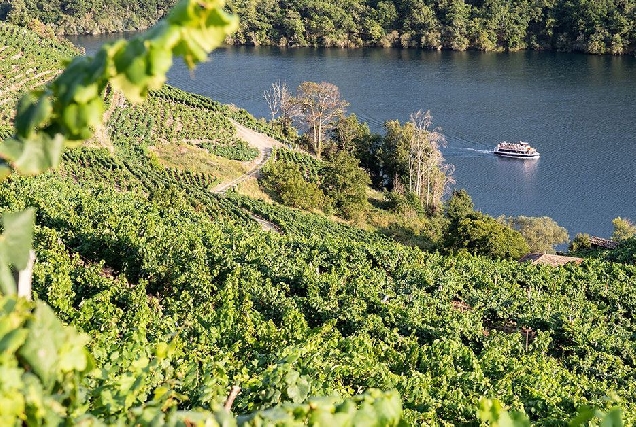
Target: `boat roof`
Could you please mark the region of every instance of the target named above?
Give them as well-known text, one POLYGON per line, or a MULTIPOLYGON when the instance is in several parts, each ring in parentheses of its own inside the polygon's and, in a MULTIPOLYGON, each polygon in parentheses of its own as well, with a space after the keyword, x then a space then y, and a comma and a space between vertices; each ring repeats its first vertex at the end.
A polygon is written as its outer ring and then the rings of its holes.
POLYGON ((527 142, 522 141, 516 142, 512 142, 504 141, 499 144, 501 144, 518 145, 529 146, 529 143, 527 142))

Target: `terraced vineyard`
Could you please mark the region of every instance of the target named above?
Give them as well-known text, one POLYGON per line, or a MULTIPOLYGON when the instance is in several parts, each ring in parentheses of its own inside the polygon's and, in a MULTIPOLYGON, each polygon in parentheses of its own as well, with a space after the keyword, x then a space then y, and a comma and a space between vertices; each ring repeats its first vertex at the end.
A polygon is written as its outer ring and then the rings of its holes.
POLYGON ((39 87, 57 75, 60 71, 64 62, 80 52, 71 46, 46 38, 39 37, 32 31, 0 21, 0 127, 9 125, 15 110, 15 104, 23 91, 39 87))
POLYGON ((279 148, 272 152, 272 161, 280 160, 297 164, 298 165, 306 180, 310 182, 318 182, 323 168, 325 164, 320 160, 306 152, 292 150, 284 148, 279 148))
POLYGON ((311 214, 297 209, 290 208, 280 205, 274 205, 234 193, 228 193, 226 199, 234 206, 249 212, 274 224, 282 231, 291 235, 309 237, 316 235, 316 230, 320 230, 321 236, 325 238, 345 237, 355 241, 375 243, 388 240, 378 233, 366 231, 354 226, 343 223, 339 223, 320 215, 311 214))
POLYGON ((177 193, 192 206, 196 206, 212 217, 220 220, 256 225, 245 211, 222 198, 213 195, 211 191, 217 182, 215 177, 202 173, 194 173, 186 170, 163 167, 154 163, 140 147, 129 146, 119 148, 117 157, 105 149, 80 148, 67 151, 64 155, 64 162, 57 175, 82 187, 92 188, 105 185, 115 189, 144 195, 149 199, 154 199, 160 194, 177 193))
MULTIPOLYGON (((211 153, 222 157, 243 161, 253 160, 259 152, 236 137, 236 131, 230 120, 230 116, 242 123, 264 130, 269 129, 271 134, 277 134, 240 110, 234 109, 200 96, 187 93, 167 86, 151 95, 146 104, 134 106, 126 103, 115 107, 109 116, 108 124, 109 136, 112 141, 121 138, 143 146, 165 143, 185 142, 203 147, 211 153)), ((12 118, 15 113, 15 104, 24 90, 40 87, 57 75, 65 62, 80 52, 71 45, 40 36, 24 28, 0 22, 0 135, 8 134, 12 118)), ((113 98, 110 90, 108 102, 113 98)))
POLYGON ((277 127, 274 127, 261 119, 257 120, 245 110, 231 105, 225 105, 204 96, 185 92, 181 90, 168 85, 164 85, 161 90, 153 93, 152 96, 158 98, 166 100, 172 103, 178 103, 200 110, 220 113, 226 119, 232 119, 248 128, 258 132, 263 133, 275 139, 285 142, 290 142, 280 131, 277 127))
MULTIPOLYGON (((112 140, 123 139, 135 142, 141 146, 186 143, 204 147, 211 153, 234 160, 251 160, 258 155, 258 151, 236 137, 236 130, 230 121, 218 108, 201 105, 197 105, 196 98, 190 99, 187 95, 183 94, 179 97, 173 95, 168 97, 161 90, 152 94, 144 104, 132 106, 126 103, 120 108, 116 108, 108 123, 112 140)), ((169 91, 174 95, 175 90, 169 91)))
POLYGON ((12 210, 26 203, 38 209, 37 247, 39 260, 34 285, 38 298, 51 304, 62 318, 91 335, 90 349, 103 364, 115 350, 129 349, 112 375, 134 361, 135 355, 173 336, 178 351, 143 382, 152 389, 173 378, 183 378, 171 386, 190 399, 179 404, 183 409, 223 402, 231 384, 243 388, 233 407, 238 414, 290 402, 303 402, 311 395, 351 395, 372 388, 399 391, 408 423, 472 425, 480 395, 495 397, 526 413, 539 425, 551 425, 574 416, 576 407, 589 403, 606 409, 617 402, 629 424, 636 421, 633 399, 636 349, 630 313, 636 310, 633 289, 636 284, 635 267, 592 261, 563 268, 539 267, 470 256, 448 257, 427 253, 312 216, 241 199, 205 197, 201 183, 171 178, 145 169, 144 163, 126 160, 123 167, 106 159, 106 150, 96 155, 80 152, 72 174, 67 166, 58 174, 12 180, 0 189, 0 206, 12 210), (245 215, 244 208, 279 222, 285 234, 263 232, 245 215), (119 189, 106 178, 112 169, 119 178, 119 189))

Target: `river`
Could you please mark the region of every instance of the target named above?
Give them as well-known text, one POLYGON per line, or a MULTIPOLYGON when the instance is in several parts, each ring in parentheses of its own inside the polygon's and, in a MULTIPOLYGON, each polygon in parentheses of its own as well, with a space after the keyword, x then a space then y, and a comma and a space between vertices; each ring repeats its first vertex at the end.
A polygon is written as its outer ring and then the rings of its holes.
MULTIPOLYGON (((571 238, 582 232, 609 238, 612 232, 611 219, 619 216, 636 220, 636 58, 538 52, 496 53, 433 51, 390 49, 286 49, 263 47, 224 47, 213 52, 210 61, 200 65, 192 74, 179 60, 169 73, 168 82, 174 86, 244 108, 257 117, 269 117, 269 111, 262 95, 274 81, 283 81, 293 90, 301 81, 329 81, 339 86, 343 98, 350 103, 348 110, 367 122, 373 131, 381 133, 385 120, 397 119, 404 123, 418 109, 431 110, 434 123, 446 135, 447 145, 443 152, 447 162, 455 166, 455 188, 466 188, 477 209, 494 216, 505 215, 550 216, 569 231, 571 238), (540 151, 541 159, 530 161, 496 158, 490 151, 502 140, 528 142, 540 151)), ((72 40, 92 52, 105 37, 84 37, 72 40)))

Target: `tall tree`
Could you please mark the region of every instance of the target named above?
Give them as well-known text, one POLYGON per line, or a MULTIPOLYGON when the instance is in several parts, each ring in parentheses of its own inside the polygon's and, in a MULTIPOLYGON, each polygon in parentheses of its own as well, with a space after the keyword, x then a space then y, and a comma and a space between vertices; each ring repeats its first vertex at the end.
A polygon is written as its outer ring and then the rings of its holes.
POLYGON ((408 175, 409 153, 410 140, 413 129, 411 125, 407 124, 403 126, 396 120, 391 120, 384 123, 386 131, 381 149, 380 157, 382 161, 383 170, 386 177, 386 186, 392 190, 397 190, 404 186, 403 181, 404 177, 408 175))
POLYGON ((314 82, 302 82, 297 89, 296 101, 299 108, 299 118, 303 127, 307 130, 312 148, 317 157, 320 158, 323 150, 323 140, 326 132, 333 128, 336 119, 345 113, 346 108, 348 104, 345 100, 341 99, 339 90, 337 86, 331 83, 325 82, 318 83, 314 82))
POLYGON ((452 170, 449 166, 444 164, 444 159, 440 149, 445 143, 444 136, 437 130, 431 129, 432 117, 430 111, 419 110, 411 115, 410 120, 414 130, 410 145, 409 166, 409 190, 418 195, 427 209, 434 210, 440 207, 444 190, 451 179, 450 174, 452 170))
POLYGON ((333 142, 333 147, 335 151, 345 151, 355 156, 360 162, 360 166, 368 172, 371 178, 373 187, 384 187, 385 178, 382 175, 382 162, 379 156, 382 143, 382 135, 371 133, 367 123, 360 122, 355 114, 347 116, 342 116, 338 119, 330 136, 333 142))
POLYGON ((332 138, 338 151, 343 150, 353 154, 357 151, 357 147, 356 140, 370 133, 368 125, 359 122, 355 113, 348 116, 340 116, 335 123, 332 132, 332 138))
POLYGON ((463 0, 439 0, 439 7, 443 18, 441 23, 445 26, 443 37, 444 46, 452 49, 461 51, 466 50, 469 46, 469 35, 472 22, 470 18, 472 7, 470 4, 466 4, 463 0))
POLYGON ((424 207, 430 211, 436 211, 441 205, 442 197, 447 187, 452 181, 452 166, 445 164, 440 148, 445 142, 443 135, 437 130, 431 129, 432 119, 430 111, 425 112, 421 110, 412 114, 409 122, 403 125, 396 121, 390 121, 385 124, 387 131, 382 151, 382 157, 386 175, 393 189, 398 191, 402 188, 417 195, 424 207))

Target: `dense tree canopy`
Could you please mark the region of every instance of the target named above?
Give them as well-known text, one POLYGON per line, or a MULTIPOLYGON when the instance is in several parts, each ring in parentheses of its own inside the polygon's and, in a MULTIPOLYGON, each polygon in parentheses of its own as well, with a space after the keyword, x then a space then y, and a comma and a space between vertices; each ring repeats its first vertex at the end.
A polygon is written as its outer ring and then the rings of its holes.
POLYGON ((57 32, 64 34, 84 34, 123 31, 138 30, 147 28, 163 17, 176 2, 175 0, 169 0, 165 2, 154 0, 133 1, 125 0, 117 1, 95 0, 6 0, 0 3, 0 20, 6 20, 12 23, 23 25, 27 24, 33 20, 37 20, 54 26, 57 32))
POLYGON ((634 26, 635 6, 634 1, 546 0, 409 0, 328 2, 316 0, 309 2, 278 2, 259 0, 236 0, 230 5, 243 19, 242 27, 234 41, 239 43, 295 45, 360 46, 365 45, 411 47, 463 50, 471 48, 488 51, 531 49, 555 49, 567 51, 573 50, 594 53, 622 54, 633 50, 635 38, 634 26))
POLYGON ((445 215, 449 222, 444 237, 444 250, 455 252, 467 251, 471 253, 484 255, 495 258, 502 258, 517 259, 529 252, 529 246, 519 232, 489 216, 474 210, 472 200, 465 190, 454 191, 445 208, 445 215))
MULTIPOLYGON (((598 54, 621 54, 633 52, 636 45, 636 1, 628 0, 348 0, 337 2, 321 0, 233 0, 227 4, 240 18, 240 28, 231 41, 238 44, 300 46, 387 46, 461 50, 470 49, 493 51, 528 49, 554 49, 564 51, 580 51, 598 54)), ((174 1, 160 2, 153 0, 134 1, 122 0, 115 2, 100 0, 9 0, 0 4, 0 18, 22 24, 35 19, 55 26, 57 31, 69 34, 142 29, 161 17, 174 1)))
POLYGON ((499 218, 503 223, 520 232, 528 244, 531 252, 555 253, 555 245, 567 243, 569 238, 568 234, 566 229, 558 225, 552 218, 546 217, 536 217, 518 216, 516 217, 505 217, 499 218))

